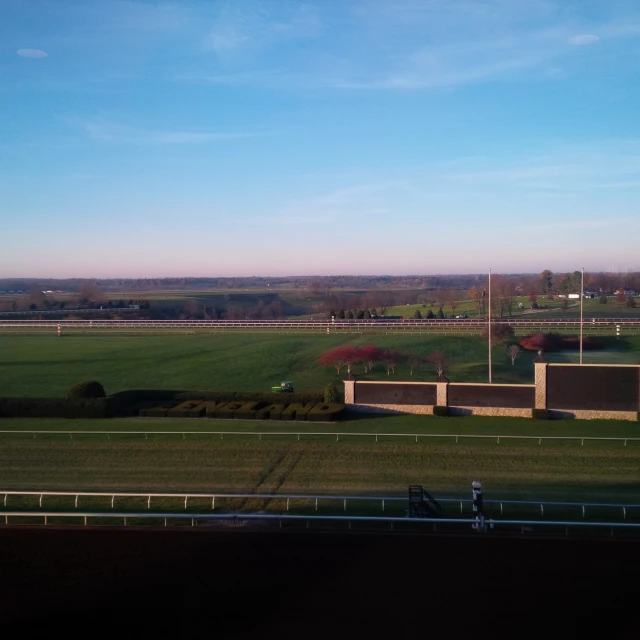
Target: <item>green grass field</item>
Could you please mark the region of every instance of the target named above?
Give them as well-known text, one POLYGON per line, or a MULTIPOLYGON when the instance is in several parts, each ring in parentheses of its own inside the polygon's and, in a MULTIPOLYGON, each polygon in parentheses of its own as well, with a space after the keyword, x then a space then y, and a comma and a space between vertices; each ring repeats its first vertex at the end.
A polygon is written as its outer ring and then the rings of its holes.
POLYGON ((259 440, 255 437, 229 436, 222 440, 212 436, 155 436, 148 439, 132 436, 113 437, 109 441, 103 436, 79 436, 73 439, 53 435, 31 439, 26 436, 0 437, 0 490, 50 490, 164 492, 204 492, 340 494, 404 494, 408 484, 420 483, 439 496, 466 496, 473 479, 483 480, 486 497, 522 499, 571 500, 636 502, 640 486, 637 445, 624 446, 620 443, 568 443, 506 442, 437 440, 416 442, 396 439, 378 442, 347 437, 339 442, 327 439, 297 440, 292 437, 275 437, 259 440))
MULTIPOLYGON (((486 378, 485 344, 480 337, 449 338, 426 336, 380 336, 362 337, 346 335, 253 335, 236 334, 220 336, 145 336, 125 337, 69 336, 59 339, 54 337, 0 336, 0 394, 6 396, 19 395, 60 396, 77 380, 98 379, 110 393, 135 388, 267 391, 282 380, 292 380, 300 391, 320 390, 330 380, 341 381, 344 371, 338 376, 333 369, 318 367, 317 362, 323 351, 344 344, 373 344, 426 354, 440 349, 453 359, 452 379, 478 380, 486 378)), ((513 368, 500 347, 495 349, 496 377, 501 379, 530 381, 533 375, 532 354, 524 355, 513 368)), ((434 380, 435 372, 426 369, 414 372, 414 380, 434 380)), ((393 379, 409 379, 409 370, 399 366, 393 379)), ((381 364, 371 377, 386 378, 381 364)))
MULTIPOLYGON (((451 358, 452 364, 446 375, 453 381, 487 381, 486 344, 481 337, 312 335, 268 335, 235 334, 229 335, 159 336, 68 336, 60 338, 49 336, 0 336, 0 396, 62 396, 77 380, 98 379, 109 393, 130 389, 200 389, 250 391, 267 391, 282 380, 293 380, 299 391, 319 391, 330 380, 340 383, 344 374, 337 375, 334 369, 319 367, 317 361, 322 352, 342 344, 359 345, 369 343, 424 355, 439 350, 451 358)), ((494 381, 532 383, 534 353, 524 352, 513 367, 503 346, 494 347, 494 381)), ((640 336, 623 339, 606 338, 606 352, 588 353, 585 360, 637 362, 640 355, 640 336)), ((415 380, 435 380, 435 372, 425 367, 416 370, 412 379, 406 365, 397 366, 396 373, 388 377, 380 364, 366 379, 415 380)), ((554 354, 554 359, 570 359, 574 354, 554 354)), ((356 375, 361 374, 361 365, 354 367, 356 375)))

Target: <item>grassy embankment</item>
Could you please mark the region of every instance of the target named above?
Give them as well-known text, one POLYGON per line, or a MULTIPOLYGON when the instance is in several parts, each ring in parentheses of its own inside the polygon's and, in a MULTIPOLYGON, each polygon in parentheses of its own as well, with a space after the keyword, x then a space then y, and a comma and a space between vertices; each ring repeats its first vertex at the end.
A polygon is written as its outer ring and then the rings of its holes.
MULTIPOLYGON (((314 335, 233 335, 159 336, 62 336, 0 336, 0 394, 4 396, 61 396, 78 380, 98 379, 109 393, 130 389, 201 389, 251 391, 267 391, 282 380, 293 380, 298 391, 318 391, 331 379, 340 385, 344 370, 338 376, 333 368, 318 367, 317 360, 324 351, 342 344, 360 345, 369 343, 424 355, 440 350, 453 361, 446 373, 452 382, 487 381, 486 342, 479 337, 314 335)), ((533 352, 524 352, 513 367, 502 345, 496 345, 493 353, 495 382, 533 383, 533 352)), ((633 336, 623 339, 605 338, 606 349, 601 352, 586 352, 585 362, 637 362, 640 354, 640 337, 633 336)), ((436 372, 425 366, 416 369, 412 378, 406 365, 398 365, 395 375, 387 376, 380 364, 365 379, 434 381, 436 372)), ((570 361, 575 359, 576 353, 548 354, 553 361, 570 361)), ((362 365, 356 365, 354 373, 362 375, 362 365)))

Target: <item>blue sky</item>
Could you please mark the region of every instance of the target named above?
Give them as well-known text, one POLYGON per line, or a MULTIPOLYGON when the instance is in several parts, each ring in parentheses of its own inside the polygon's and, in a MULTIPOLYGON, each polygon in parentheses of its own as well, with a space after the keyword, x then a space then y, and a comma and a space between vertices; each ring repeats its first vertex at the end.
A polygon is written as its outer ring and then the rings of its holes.
POLYGON ((0 17, 0 277, 262 275, 364 273, 517 272, 640 268, 640 3, 633 0, 319 0, 315 2, 232 0, 157 2, 138 0, 1 0, 0 17))

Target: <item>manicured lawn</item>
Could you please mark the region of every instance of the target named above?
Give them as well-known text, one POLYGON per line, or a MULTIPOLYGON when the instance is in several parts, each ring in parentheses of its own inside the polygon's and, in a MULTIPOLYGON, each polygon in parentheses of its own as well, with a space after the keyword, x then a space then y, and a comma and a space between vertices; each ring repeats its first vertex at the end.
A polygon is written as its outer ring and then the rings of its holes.
POLYGON ((485 484, 485 497, 603 501, 637 501, 640 487, 637 447, 624 447, 620 444, 553 445, 430 441, 396 441, 376 442, 347 439, 339 442, 324 440, 266 439, 235 437, 221 440, 207 436, 192 436, 184 440, 175 437, 106 439, 95 436, 86 438, 13 438, 0 440, 0 490, 86 490, 153 492, 229 492, 333 494, 404 494, 409 484, 420 483, 439 496, 468 496, 472 480, 479 479, 485 484))
MULTIPOLYGON (((200 431, 287 432, 294 434, 307 432, 322 433, 350 432, 357 433, 440 434, 552 436, 640 438, 640 423, 627 421, 605 420, 559 420, 545 421, 520 418, 480 416, 441 417, 413 415, 377 415, 348 413, 344 420, 334 423, 318 423, 279 421, 259 421, 163 418, 126 418, 101 420, 79 419, 54 419, 8 418, 0 419, 0 430, 21 431, 43 430, 50 431, 200 431)), ((0 442, 14 436, 0 434, 0 442)))
MULTIPOLYGON (((293 380, 299 391, 320 391, 329 380, 341 381, 345 371, 339 377, 332 368, 320 368, 316 363, 323 351, 345 343, 361 345, 369 343, 423 354, 441 350, 453 360, 449 378, 460 381, 487 380, 486 343, 479 337, 319 335, 233 335, 155 336, 68 336, 60 338, 45 336, 0 336, 0 396, 61 396, 78 380, 95 379, 101 381, 108 393, 134 388, 242 390, 267 391, 282 380, 293 380)), ((503 347, 497 346, 494 355, 496 381, 513 381, 530 382, 533 377, 533 354, 526 354, 512 367, 503 347)), ((435 380, 435 371, 425 368, 414 372, 413 380, 435 380)), ((410 380, 408 367, 398 366, 393 379, 410 380)), ((379 364, 369 378, 388 379, 379 364)), ((359 364, 353 371, 359 375, 362 368, 359 364)))
MULTIPOLYGON (((452 382, 474 381, 486 382, 488 378, 486 343, 481 337, 448 337, 433 335, 360 336, 352 334, 330 335, 272 335, 235 334, 229 335, 157 336, 68 336, 60 338, 47 336, 0 336, 0 396, 62 396, 75 381, 94 379, 100 381, 109 393, 130 389, 203 389, 265 392, 282 380, 293 380, 298 391, 320 391, 331 379, 340 386, 345 370, 338 376, 333 368, 324 368, 317 365, 318 358, 326 350, 342 344, 372 344, 425 355, 437 351, 444 353, 453 362, 446 372, 452 382)), ((524 352, 513 367, 502 344, 493 349, 494 382, 533 383, 533 352, 524 352)), ((601 352, 585 352, 586 362, 636 362, 640 357, 640 336, 631 336, 623 339, 603 338, 606 348, 601 352)), ((433 370, 425 366, 416 369, 412 378, 406 365, 398 365, 395 373, 388 377, 379 363, 365 379, 431 381, 437 376, 433 370)), ((549 354, 554 361, 571 361, 575 353, 549 354)), ((362 377, 362 365, 355 365, 354 374, 362 377)))

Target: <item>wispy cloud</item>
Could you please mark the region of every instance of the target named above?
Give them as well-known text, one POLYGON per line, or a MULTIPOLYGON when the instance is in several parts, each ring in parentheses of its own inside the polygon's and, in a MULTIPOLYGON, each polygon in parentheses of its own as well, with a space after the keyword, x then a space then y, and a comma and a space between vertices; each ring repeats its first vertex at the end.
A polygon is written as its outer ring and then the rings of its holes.
POLYGON ((323 31, 323 25, 312 5, 292 3, 272 2, 263 2, 257 3, 248 1, 240 3, 234 1, 222 3, 215 21, 205 40, 205 48, 219 55, 223 55, 247 48, 254 50, 260 50, 274 45, 281 41, 303 38, 315 37, 323 31))
POLYGON ((198 144, 253 137, 272 134, 272 132, 224 131, 226 132, 179 130, 151 130, 122 125, 101 121, 88 121, 81 124, 85 131, 92 139, 101 141, 151 145, 198 144))
POLYGON ((635 218, 630 218, 614 219, 606 218, 586 220, 582 220, 578 218, 564 222, 542 223, 524 226, 523 230, 534 232, 575 231, 575 232, 582 231, 597 230, 621 227, 638 227, 640 221, 635 218))
POLYGON ((589 34, 584 34, 580 35, 577 35, 570 38, 569 41, 570 44, 578 46, 582 46, 592 44, 597 42, 601 39, 597 35, 589 34))
POLYGON ((16 51, 17 55, 26 58, 34 58, 32 59, 44 58, 48 55, 45 51, 37 49, 23 48, 16 51))

